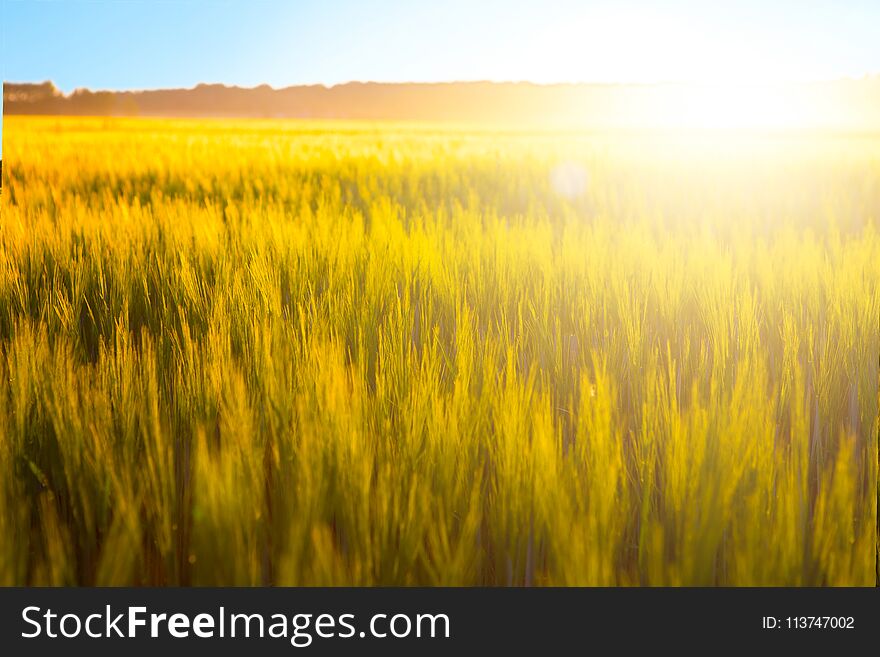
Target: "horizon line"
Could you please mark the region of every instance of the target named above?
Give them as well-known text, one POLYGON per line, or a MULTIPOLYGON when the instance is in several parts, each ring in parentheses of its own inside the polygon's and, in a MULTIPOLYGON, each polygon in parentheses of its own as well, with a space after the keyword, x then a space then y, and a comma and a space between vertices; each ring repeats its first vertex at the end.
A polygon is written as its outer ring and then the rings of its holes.
POLYGON ((703 87, 714 87, 718 86, 735 87, 799 86, 808 85, 867 82, 880 80, 880 71, 855 76, 842 76, 830 78, 765 80, 704 80, 612 81, 555 81, 541 82, 524 79, 401 80, 392 81, 371 79, 365 80, 354 79, 336 83, 308 82, 276 86, 266 82, 249 86, 226 82, 199 82, 189 86, 148 87, 138 88, 93 88, 82 86, 67 90, 61 88, 51 79, 37 81, 3 80, 1 85, 37 85, 50 84, 66 98, 78 92, 105 93, 142 93, 172 91, 192 91, 202 87, 221 87, 229 89, 254 90, 264 88, 274 91, 282 91, 294 88, 323 88, 327 90, 355 85, 401 86, 492 85, 524 85, 547 88, 560 87, 656 87, 660 86, 703 87))

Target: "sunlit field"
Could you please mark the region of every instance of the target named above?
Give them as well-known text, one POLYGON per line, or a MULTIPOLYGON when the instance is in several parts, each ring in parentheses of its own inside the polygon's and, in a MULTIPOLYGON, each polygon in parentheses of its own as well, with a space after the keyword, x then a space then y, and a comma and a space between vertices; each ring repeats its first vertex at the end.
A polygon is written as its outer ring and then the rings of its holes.
POLYGON ((0 585, 871 585, 875 583, 880 316, 880 135, 720 132, 600 134, 395 124, 6 117, 5 121, 0 260, 0 585))

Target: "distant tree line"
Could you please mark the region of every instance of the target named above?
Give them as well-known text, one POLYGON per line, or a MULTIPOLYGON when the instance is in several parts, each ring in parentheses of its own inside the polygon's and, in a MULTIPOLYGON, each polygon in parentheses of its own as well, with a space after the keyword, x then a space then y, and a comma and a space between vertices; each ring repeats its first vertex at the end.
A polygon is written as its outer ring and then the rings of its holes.
MULTIPOLYGON (((49 81, 37 84, 5 83, 3 94, 5 114, 213 117, 298 118, 453 121, 500 124, 529 124, 604 127, 639 127, 651 119, 651 107, 671 107, 688 114, 687 97, 679 85, 629 85, 575 84, 541 85, 530 83, 455 82, 451 83, 351 83, 329 87, 321 85, 297 86, 275 89, 267 85, 249 88, 204 83, 193 88, 140 91, 94 91, 80 89, 65 95, 49 81)), ((824 114, 849 127, 880 129, 880 76, 856 80, 790 85, 798 104, 825 108, 824 114)))
POLYGON ((137 103, 129 96, 109 91, 100 91, 94 92, 87 89, 79 89, 68 95, 62 94, 51 81, 38 84, 24 84, 8 83, 4 84, 4 110, 6 114, 85 115, 130 115, 138 113, 137 103))

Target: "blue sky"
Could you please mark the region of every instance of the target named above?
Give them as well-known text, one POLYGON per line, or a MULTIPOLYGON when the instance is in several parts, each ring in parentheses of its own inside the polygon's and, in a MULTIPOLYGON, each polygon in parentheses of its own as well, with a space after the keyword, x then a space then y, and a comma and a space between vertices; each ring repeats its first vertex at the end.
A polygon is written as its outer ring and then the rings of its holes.
POLYGON ((60 88, 129 89, 191 86, 202 81, 253 86, 264 82, 277 87, 305 83, 333 84, 353 80, 402 81, 472 80, 606 81, 822 79, 880 73, 880 0, 747 0, 720 2, 689 0, 574 1, 422 0, 326 0, 319 2, 288 0, 71 0, 47 2, 32 0, 0 0, 0 76, 9 81, 53 80, 60 88))

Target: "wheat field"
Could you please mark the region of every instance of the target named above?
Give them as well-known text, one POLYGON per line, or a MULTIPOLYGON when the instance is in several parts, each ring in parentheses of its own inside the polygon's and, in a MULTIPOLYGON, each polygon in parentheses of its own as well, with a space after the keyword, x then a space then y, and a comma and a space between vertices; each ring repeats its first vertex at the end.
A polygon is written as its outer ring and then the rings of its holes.
POLYGON ((875 581, 880 321, 880 136, 827 134, 620 134, 369 123, 6 117, 0 229, 0 585, 873 585, 875 581))

